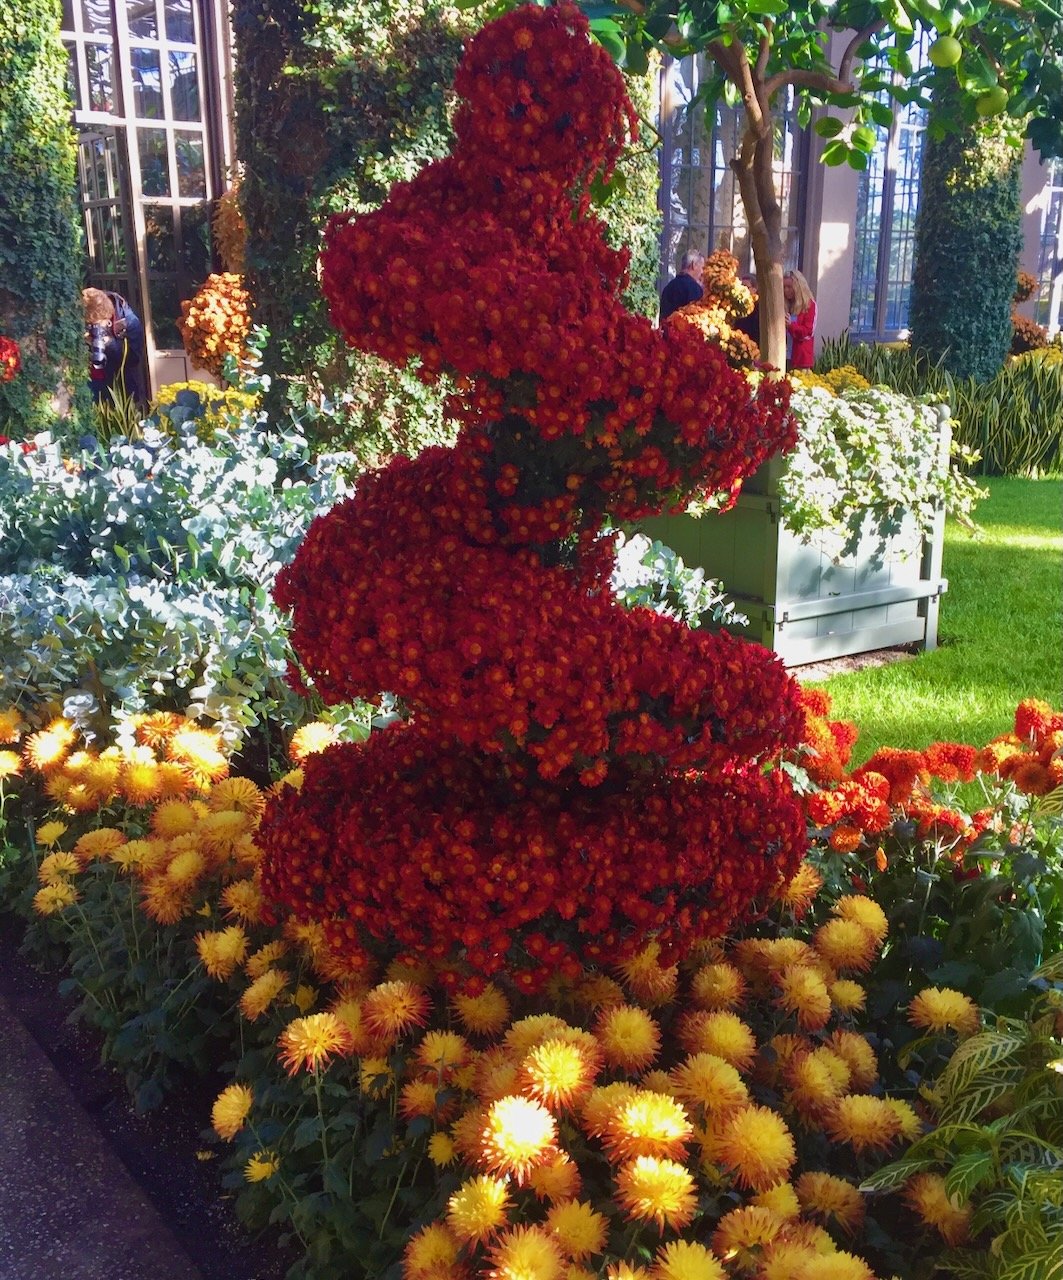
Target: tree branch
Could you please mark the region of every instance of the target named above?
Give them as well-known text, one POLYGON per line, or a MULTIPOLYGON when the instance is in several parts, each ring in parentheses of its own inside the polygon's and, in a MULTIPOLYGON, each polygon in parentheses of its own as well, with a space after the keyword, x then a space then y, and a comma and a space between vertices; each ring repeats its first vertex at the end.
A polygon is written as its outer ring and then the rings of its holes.
POLYGON ((854 92, 855 87, 851 80, 851 70, 858 50, 866 40, 887 26, 887 19, 877 19, 853 35, 840 58, 836 74, 805 69, 790 69, 779 72, 765 81, 765 91, 769 100, 784 86, 789 85, 813 89, 825 94, 834 93, 845 94, 854 92))
POLYGON ((756 81, 763 83, 773 42, 774 21, 768 18, 765 22, 766 32, 761 37, 754 73, 756 81))

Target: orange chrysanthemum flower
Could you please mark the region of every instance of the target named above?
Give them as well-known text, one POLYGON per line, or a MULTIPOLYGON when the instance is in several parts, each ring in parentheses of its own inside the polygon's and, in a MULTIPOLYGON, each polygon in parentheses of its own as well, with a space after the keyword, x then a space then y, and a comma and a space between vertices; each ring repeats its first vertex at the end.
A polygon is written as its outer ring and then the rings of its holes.
POLYGON ((947 1195, 944 1177, 938 1173, 924 1172, 915 1175, 908 1183, 903 1197, 923 1222, 937 1230, 947 1244, 956 1248, 969 1240, 972 1209, 970 1203, 947 1195))
POLYGON ((810 1171, 800 1175, 796 1183, 797 1196, 804 1211, 830 1225, 834 1223, 849 1235, 855 1235, 862 1225, 865 1214, 864 1199, 857 1188, 845 1180, 825 1172, 810 1171))
POLYGON ((556 1241, 565 1257, 578 1262, 602 1251, 608 1234, 608 1223, 604 1215, 594 1210, 590 1204, 573 1199, 555 1203, 548 1212, 544 1224, 545 1229, 556 1241))
POLYGON ((456 994, 452 1000, 454 1010, 467 1031, 474 1034, 490 1036, 498 1033, 507 1022, 509 1015, 509 1004, 504 994, 492 984, 487 984, 482 992, 476 995, 456 994))
POLYGON ((930 987, 923 990, 909 1003, 909 1021, 915 1026, 937 1032, 952 1030, 962 1037, 973 1035, 981 1028, 981 1018, 978 1008, 970 998, 954 989, 930 987))
POLYGON ((652 941, 641 951, 621 964, 619 969, 625 986, 634 996, 648 1006, 653 1007, 666 1003, 673 998, 678 984, 678 966, 663 967, 659 964, 660 944, 652 941))
POLYGON ((450 1273, 458 1258, 460 1243, 447 1226, 441 1223, 431 1223, 424 1227, 413 1236, 406 1245, 403 1256, 403 1280, 435 1280, 450 1273))
POLYGON ((868 931, 879 946, 885 941, 889 929, 888 920, 882 907, 872 899, 862 895, 847 895, 838 899, 831 910, 840 918, 856 922, 868 931))
POLYGON ((694 974, 691 984, 691 998, 695 1005, 704 1010, 720 1010, 733 1009, 740 1005, 746 995, 747 983, 738 969, 730 963, 721 962, 703 966, 694 974))
POLYGON ((461 1243, 486 1241, 506 1224, 510 1203, 507 1182, 501 1177, 481 1175, 465 1181, 449 1198, 447 1210, 447 1222, 456 1239, 461 1243))
POLYGON ((787 1221, 765 1207, 757 1205, 746 1205, 724 1214, 719 1220, 711 1239, 712 1249, 716 1255, 730 1262, 738 1269, 745 1270, 756 1265, 765 1250, 787 1227, 787 1221))
POLYGON ((201 962, 209 975, 216 980, 225 981, 231 976, 246 957, 248 946, 248 939, 243 929, 238 926, 231 926, 221 931, 203 932, 196 936, 195 943, 201 962))
POLYGON ((684 1166, 674 1161, 651 1156, 640 1156, 620 1168, 616 1176, 616 1199, 622 1210, 629 1218, 656 1222, 661 1232, 667 1227, 677 1231, 690 1222, 696 1209, 697 1195, 693 1177, 684 1166))
POLYGON ((611 1114, 604 1127, 603 1142, 611 1159, 618 1162, 630 1160, 638 1156, 648 1155, 672 1159, 683 1159, 694 1130, 682 1105, 671 1097, 640 1088, 632 1097, 622 1102, 611 1114))
POLYGON ((253 981, 243 994, 240 1001, 240 1008, 243 1016, 253 1022, 261 1017, 288 986, 290 979, 286 972, 273 968, 268 968, 253 981))
POLYGON ((896 1114, 882 1098, 854 1093, 836 1100, 824 1119, 825 1128, 836 1141, 849 1143, 857 1152, 878 1148, 887 1149, 900 1135, 900 1123, 896 1114))
POLYGON ((710 1114, 720 1116, 748 1102, 748 1089, 735 1067, 713 1054, 699 1053, 689 1056, 669 1074, 677 1094, 689 1106, 701 1106, 710 1114))
POLYGON ((457 1033, 439 1030, 433 1030, 425 1033, 414 1054, 414 1061, 418 1066, 447 1079, 451 1078, 455 1071, 470 1061, 470 1047, 463 1037, 457 1033))
POLYGON ((280 1051, 279 1058, 290 1076, 301 1070, 316 1073, 328 1064, 332 1058, 348 1056, 353 1052, 353 1041, 345 1024, 332 1012, 321 1012, 294 1019, 283 1031, 278 1040, 280 1051))
POLYGON ((529 1177, 529 1187, 539 1199, 555 1203, 577 1197, 581 1187, 581 1176, 577 1166, 566 1153, 559 1152, 531 1170, 529 1177))
POLYGON ((756 1054, 756 1041, 752 1031, 735 1013, 725 1010, 697 1011, 684 1015, 677 1030, 680 1041, 690 1054, 709 1053, 723 1059, 741 1071, 750 1068, 756 1054))
POLYGON ((643 1009, 630 1005, 620 1005, 603 1009, 596 1022, 594 1032, 601 1046, 605 1062, 610 1066, 629 1072, 644 1071, 656 1058, 660 1049, 660 1029, 652 1017, 643 1009))
POLYGON ((831 1016, 831 1004, 830 995, 826 982, 816 971, 801 965, 790 965, 778 976, 775 1002, 782 1010, 795 1015, 798 1025, 805 1030, 818 1030, 825 1026, 831 1016))
POLYGON ((488 1257, 488 1268, 484 1275, 490 1280, 563 1280, 565 1268, 563 1256, 557 1243, 542 1226, 516 1226, 501 1236, 491 1248, 488 1257))
POLYGON ((788 1127, 777 1112, 762 1106, 746 1106, 731 1113, 723 1119, 712 1143, 712 1153, 718 1163, 731 1170, 736 1184, 758 1191, 765 1190, 786 1176, 796 1159, 796 1149, 788 1127))
POLYGON ((518 1075, 521 1087, 534 1098, 553 1110, 570 1111, 580 1104, 593 1087, 601 1062, 600 1053, 593 1053, 586 1045, 560 1039, 550 1039, 532 1049, 521 1064, 518 1075))
POLYGON ((850 1014, 858 1012, 865 1007, 867 995, 866 989, 856 982, 849 979, 840 979, 827 985, 832 1005, 839 1013, 850 1014))
POLYGON ((525 1182, 531 1169, 554 1155, 557 1150, 557 1122, 551 1113, 537 1101, 517 1095, 511 1095, 498 1100, 488 1108, 482 1135, 479 1162, 489 1171, 512 1176, 519 1185, 525 1182))
POLYGON ((362 1016, 369 1031, 384 1043, 393 1044, 406 1032, 417 1026, 422 1026, 427 1018, 431 1005, 427 992, 411 983, 403 981, 381 983, 366 994, 362 1006, 362 1016))
POLYGON ((243 1127, 254 1102, 253 1092, 248 1086, 238 1083, 227 1086, 221 1093, 213 1104, 211 1118, 213 1127, 220 1137, 230 1142, 243 1127))
POLYGON ((778 900, 782 905, 790 910, 799 918, 808 910, 824 883, 823 878, 819 871, 808 862, 802 862, 793 878, 788 882, 779 894, 778 900))
POLYGON ((832 968, 839 971, 852 970, 863 972, 871 968, 878 946, 870 932, 858 922, 852 919, 836 918, 827 922, 816 931, 813 939, 815 948, 832 968))

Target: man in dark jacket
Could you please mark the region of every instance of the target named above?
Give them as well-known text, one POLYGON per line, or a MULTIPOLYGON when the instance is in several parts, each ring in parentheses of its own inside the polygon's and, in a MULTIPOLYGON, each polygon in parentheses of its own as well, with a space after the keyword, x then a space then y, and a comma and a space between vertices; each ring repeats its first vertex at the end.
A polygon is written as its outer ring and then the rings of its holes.
POLYGON ((110 400, 109 391, 130 397, 139 405, 147 404, 147 394, 144 363, 144 335, 142 322, 127 301, 119 294, 88 287, 82 293, 86 327, 86 338, 90 353, 90 384, 94 401, 110 400))
POLYGON ((660 301, 660 322, 663 323, 674 311, 687 304, 700 300, 703 296, 702 279, 705 261, 704 255, 694 250, 688 250, 683 257, 679 273, 662 289, 660 301))

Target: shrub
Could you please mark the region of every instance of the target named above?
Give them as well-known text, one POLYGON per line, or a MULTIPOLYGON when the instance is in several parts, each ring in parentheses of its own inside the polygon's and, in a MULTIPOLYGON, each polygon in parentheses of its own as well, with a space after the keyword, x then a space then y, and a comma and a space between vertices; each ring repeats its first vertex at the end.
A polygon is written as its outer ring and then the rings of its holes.
POLYGON ((221 377, 227 355, 240 360, 244 355, 251 326, 251 298, 240 276, 230 273, 211 274, 192 299, 181 302, 181 315, 176 321, 186 353, 194 365, 221 377))

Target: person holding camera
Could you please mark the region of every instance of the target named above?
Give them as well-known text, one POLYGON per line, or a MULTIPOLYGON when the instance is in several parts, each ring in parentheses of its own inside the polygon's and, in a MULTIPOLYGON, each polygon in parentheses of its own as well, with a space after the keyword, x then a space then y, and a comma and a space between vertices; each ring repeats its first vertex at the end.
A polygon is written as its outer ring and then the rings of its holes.
POLYGON ((87 287, 82 293, 90 367, 90 385, 94 402, 100 402, 112 391, 117 396, 129 396, 140 406, 147 402, 144 362, 144 335, 142 322, 127 301, 120 294, 87 287))

